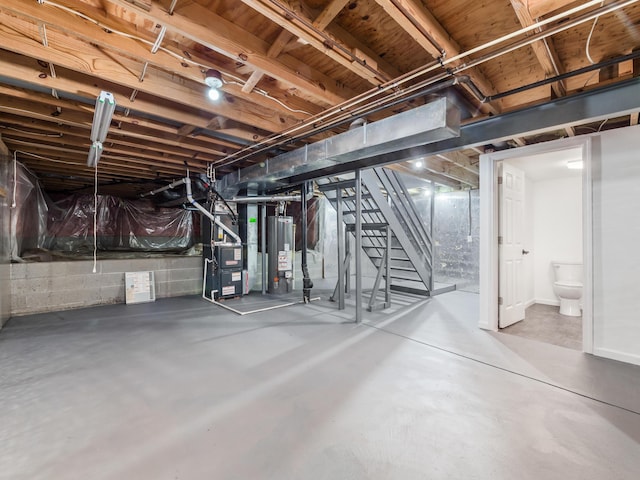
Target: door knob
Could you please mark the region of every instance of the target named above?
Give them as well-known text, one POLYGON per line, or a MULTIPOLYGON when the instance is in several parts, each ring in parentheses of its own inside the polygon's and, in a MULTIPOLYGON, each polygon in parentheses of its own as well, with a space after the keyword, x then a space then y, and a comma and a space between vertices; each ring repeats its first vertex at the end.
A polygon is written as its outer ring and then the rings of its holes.
POLYGON ((523 249, 522 252, 523 255, 526 255, 530 253, 529 251, 523 249))

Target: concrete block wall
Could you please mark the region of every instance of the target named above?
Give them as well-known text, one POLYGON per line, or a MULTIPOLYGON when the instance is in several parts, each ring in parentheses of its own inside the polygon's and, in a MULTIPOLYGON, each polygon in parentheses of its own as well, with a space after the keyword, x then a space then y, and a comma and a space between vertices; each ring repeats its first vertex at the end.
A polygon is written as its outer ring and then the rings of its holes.
POLYGON ((140 259, 101 260, 97 264, 97 273, 92 273, 93 261, 80 261, 37 263, 15 263, 11 265, 11 283, 12 287, 11 306, 11 316, 21 315, 116 303, 125 303, 124 273, 136 271, 154 271, 156 294, 156 298, 195 294, 200 293, 202 288, 202 261, 200 256, 192 257, 167 257, 140 259))

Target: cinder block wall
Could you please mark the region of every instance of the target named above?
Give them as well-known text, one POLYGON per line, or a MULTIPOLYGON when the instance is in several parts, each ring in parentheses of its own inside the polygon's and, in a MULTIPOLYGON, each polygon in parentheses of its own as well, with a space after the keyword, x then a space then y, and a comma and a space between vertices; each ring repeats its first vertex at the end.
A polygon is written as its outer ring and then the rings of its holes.
POLYGON ((193 257, 168 257, 141 259, 102 260, 97 262, 97 273, 92 273, 93 261, 50 262, 46 263, 15 263, 11 265, 12 294, 11 299, 11 316, 62 310, 106 304, 125 303, 124 273, 138 271, 154 271, 155 278, 156 298, 195 294, 200 293, 202 288, 202 261, 200 256, 193 257))

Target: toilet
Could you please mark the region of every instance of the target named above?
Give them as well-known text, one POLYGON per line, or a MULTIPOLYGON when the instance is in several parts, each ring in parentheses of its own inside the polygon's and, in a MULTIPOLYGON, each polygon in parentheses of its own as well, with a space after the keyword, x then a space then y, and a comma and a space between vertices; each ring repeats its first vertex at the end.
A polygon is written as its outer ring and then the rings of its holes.
POLYGON ((552 262, 555 279, 553 286, 553 290, 560 300, 560 314, 568 316, 580 316, 581 312, 580 301, 582 296, 583 284, 583 267, 582 263, 557 262, 552 262))

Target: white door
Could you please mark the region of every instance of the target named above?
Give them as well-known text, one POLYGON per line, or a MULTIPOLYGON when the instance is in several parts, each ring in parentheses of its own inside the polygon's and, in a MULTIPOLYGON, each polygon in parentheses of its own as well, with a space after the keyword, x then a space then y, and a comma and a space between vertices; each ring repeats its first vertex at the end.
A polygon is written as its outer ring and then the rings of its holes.
POLYGON ((524 172, 502 161, 500 172, 501 183, 499 183, 499 327, 503 328, 524 319, 524 275, 523 268, 524 202, 524 172))

